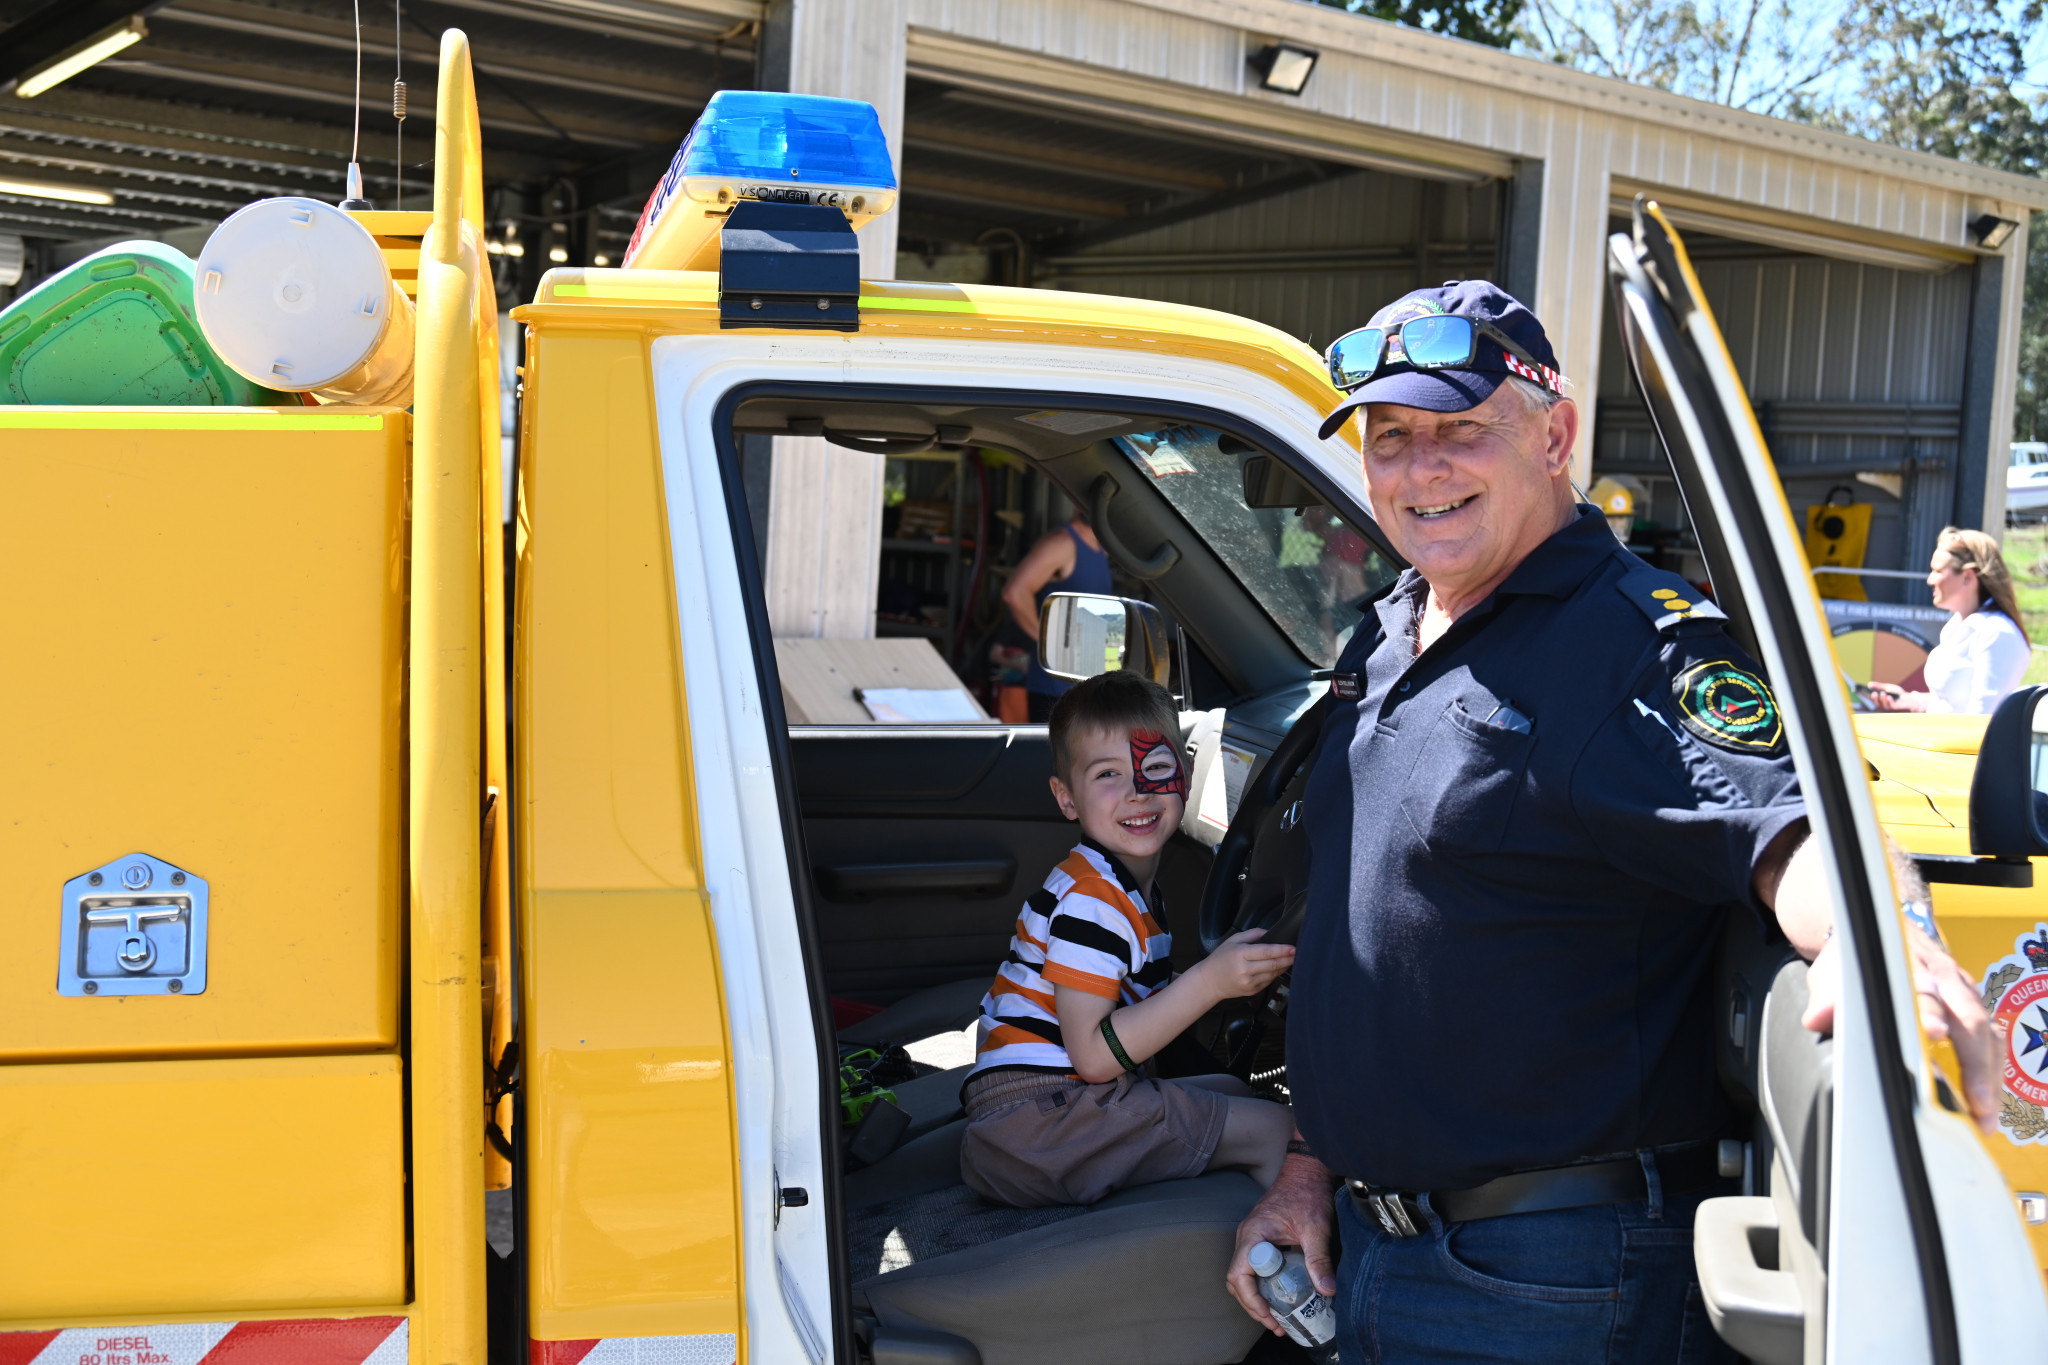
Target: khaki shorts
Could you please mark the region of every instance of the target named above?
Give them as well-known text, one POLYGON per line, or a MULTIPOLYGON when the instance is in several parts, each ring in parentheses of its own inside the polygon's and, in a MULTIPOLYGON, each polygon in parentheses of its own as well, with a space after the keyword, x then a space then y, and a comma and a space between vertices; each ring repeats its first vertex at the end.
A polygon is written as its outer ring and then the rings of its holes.
POLYGON ((961 1169, 964 1182, 990 1200, 1018 1207, 1092 1203, 1121 1188, 1197 1175, 1204 1170, 1222 1135, 1229 1102, 1223 1092, 1168 1080, 1156 1082, 1130 1073, 1101 1085, 1042 1073, 1011 1071, 973 1078, 963 1089, 968 1124, 961 1145, 961 1169))

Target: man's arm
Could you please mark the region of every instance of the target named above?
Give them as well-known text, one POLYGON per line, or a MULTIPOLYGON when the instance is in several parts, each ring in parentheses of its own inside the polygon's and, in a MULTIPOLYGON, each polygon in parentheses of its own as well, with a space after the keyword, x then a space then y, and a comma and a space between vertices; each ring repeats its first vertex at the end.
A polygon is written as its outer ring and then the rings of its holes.
POLYGON ((1033 642, 1038 641, 1039 629, 1036 595, 1047 583, 1071 576, 1076 563, 1073 538, 1063 531, 1055 529, 1037 542, 1012 572, 1002 592, 1002 599, 1018 625, 1033 642))
POLYGON ((1248 1314, 1278 1336, 1285 1334, 1258 1290, 1258 1278, 1249 1265, 1250 1248, 1263 1240, 1279 1247, 1299 1247, 1303 1251, 1307 1269, 1317 1291, 1328 1298, 1336 1295, 1335 1268, 1330 1254, 1334 1224, 1333 1193, 1339 1179, 1308 1151, 1297 1130, 1277 1178, 1239 1227, 1227 1278, 1228 1288, 1248 1314))
MULTIPOLYGON (((1840 952, 1832 937, 1833 903, 1824 860, 1803 819, 1776 836, 1756 865, 1753 886, 1758 899, 1773 910, 1791 945, 1809 962, 1809 1005, 1802 1023, 1815 1032, 1831 1035, 1841 984, 1840 952)), ((1952 1041, 1960 1065, 1965 1104, 1986 1135, 1997 1132, 1999 1086, 1996 1041, 1977 987, 1947 950, 1911 923, 1906 928, 1922 1030, 1932 1039, 1952 1041)), ((1903 903, 1932 904, 1928 888, 1908 854, 1887 836, 1895 887, 1903 903)))

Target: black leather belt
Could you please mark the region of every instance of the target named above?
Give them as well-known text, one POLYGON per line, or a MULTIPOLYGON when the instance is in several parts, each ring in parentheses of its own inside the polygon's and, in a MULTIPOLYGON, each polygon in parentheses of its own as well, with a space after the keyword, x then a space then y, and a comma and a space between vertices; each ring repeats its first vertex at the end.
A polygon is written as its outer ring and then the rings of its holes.
MULTIPOLYGON (((1469 1189, 1429 1192, 1430 1208, 1447 1224, 1509 1215, 1644 1200, 1649 1196, 1642 1157, 1630 1156, 1510 1174, 1469 1189)), ((1419 1235, 1428 1225, 1420 1204, 1421 1192, 1398 1190, 1347 1178, 1346 1185, 1358 1210, 1395 1238, 1419 1235)), ((1718 1144, 1711 1140, 1653 1153, 1661 1191, 1666 1198, 1692 1192, 1719 1178, 1718 1144)))

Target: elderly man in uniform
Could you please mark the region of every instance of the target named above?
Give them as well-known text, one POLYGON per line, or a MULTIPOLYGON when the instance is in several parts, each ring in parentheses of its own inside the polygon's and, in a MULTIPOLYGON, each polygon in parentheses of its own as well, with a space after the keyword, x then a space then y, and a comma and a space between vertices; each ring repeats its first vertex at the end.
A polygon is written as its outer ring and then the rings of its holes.
MULTIPOLYGON (((1250 1314, 1274 1328, 1247 1264, 1255 1242, 1302 1246, 1317 1287, 1334 1300, 1344 1361, 1672 1362, 1711 1358, 1717 1347, 1694 1283, 1690 1226, 1699 1202, 1730 1189, 1717 1173, 1716 1142, 1729 1129, 1713 1061, 1707 978, 1723 914, 1770 912, 1813 968, 1810 1028, 1831 1026, 1830 902, 1819 857, 1801 852, 1807 823, 1779 712, 1758 668, 1723 632, 1724 616, 1682 579, 1650 568, 1618 544, 1597 509, 1577 503, 1568 472, 1581 421, 1540 323, 1492 284, 1468 280, 1408 294, 1372 319, 1359 386, 1325 423, 1325 437, 1363 407, 1365 477, 1377 521, 1411 566, 1346 648, 1303 809, 1312 855, 1311 892, 1291 994, 1287 1053, 1298 1132, 1280 1177, 1241 1226, 1229 1283, 1250 1314), (1332 1216, 1341 1223, 1342 1265, 1331 1275, 1332 1216)), ((1987 1124, 1995 1110, 1990 1034, 1976 991, 1930 937, 1913 931, 1923 1018, 1958 1043, 1971 1109, 1987 1124)))

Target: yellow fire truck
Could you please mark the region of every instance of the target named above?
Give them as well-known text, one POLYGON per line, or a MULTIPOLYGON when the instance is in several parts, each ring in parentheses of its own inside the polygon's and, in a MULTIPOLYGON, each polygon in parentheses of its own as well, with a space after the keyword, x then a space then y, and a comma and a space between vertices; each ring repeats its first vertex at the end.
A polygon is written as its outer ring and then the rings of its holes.
MULTIPOLYGON (((959 1034, 1002 953, 1017 899, 1071 837, 1047 798, 1044 726, 858 717, 831 655, 770 619, 775 556, 749 512, 750 461, 766 443, 832 462, 951 447, 1000 451, 1068 491, 1141 597, 1068 599, 1098 627, 1095 661, 1150 671, 1184 698, 1195 793, 1168 868, 1204 919, 1187 950, 1287 899, 1286 799, 1307 743, 1290 742, 1365 600, 1401 567, 1369 517, 1354 436, 1316 437, 1337 394, 1316 355, 1274 329, 1204 310, 1058 292, 859 280, 854 230, 896 193, 873 117, 752 93, 710 110, 650 204, 629 269, 554 270, 526 306, 513 589, 501 537, 496 330, 467 43, 443 39, 433 212, 356 212, 283 200, 269 246, 198 268, 197 316, 249 381, 332 400, 280 407, 0 406, 5 621, 0 760, 0 1365, 790 1362, 1242 1361, 1260 1334, 1221 1288, 1234 1230, 1258 1190, 1237 1172, 1135 1189, 1086 1208, 1016 1212, 979 1204, 958 1181, 958 1071, 924 1061, 893 1091, 896 1131, 852 1145, 839 1054, 959 1034), (351 291, 330 331, 280 342, 248 319, 334 306, 332 275, 291 264, 297 230, 366 235, 397 295, 351 291), (512 1254, 486 1242, 486 1191, 511 1191, 512 1254), (313 375, 350 326, 375 343, 346 374, 313 375), (835 1029, 834 995, 885 1008, 835 1029)), ((1737 633, 1772 673, 1835 888, 1847 983, 1833 1041, 1798 1028, 1805 972, 1778 944, 1730 945, 1714 990, 1725 1076, 1747 1126, 1722 1152, 1745 1192, 1700 1224, 1698 1263, 1717 1329, 1754 1360, 1991 1360, 2047 1335, 2048 1123, 2027 1038, 2048 1025, 2048 929, 2032 879, 2044 850, 2041 691, 1984 718, 1852 718, 1782 496, 1678 239, 1650 206, 1611 251, 1622 333, 1737 633), (1920 1034, 1879 820, 1932 870, 1939 919, 2000 1018, 2009 1065, 2004 1129, 1981 1141, 1954 1101, 1952 1054, 1920 1034)), ((1285 1057, 1268 1031, 1253 1074, 1284 1099, 1285 1057)))

